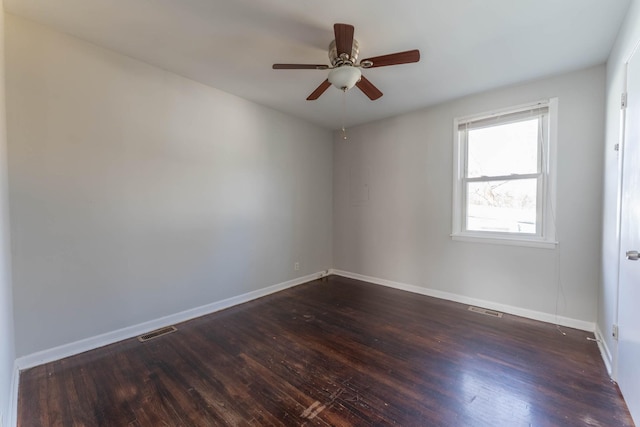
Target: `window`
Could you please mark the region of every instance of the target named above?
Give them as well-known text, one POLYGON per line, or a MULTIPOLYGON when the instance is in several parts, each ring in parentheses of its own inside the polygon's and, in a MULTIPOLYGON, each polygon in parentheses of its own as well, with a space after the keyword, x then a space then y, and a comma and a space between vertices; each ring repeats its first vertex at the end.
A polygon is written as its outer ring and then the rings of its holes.
POLYGON ((555 247, 555 219, 554 215, 555 175, 555 132, 557 112, 557 98, 490 114, 484 114, 454 120, 454 174, 453 239, 549 247, 555 247))

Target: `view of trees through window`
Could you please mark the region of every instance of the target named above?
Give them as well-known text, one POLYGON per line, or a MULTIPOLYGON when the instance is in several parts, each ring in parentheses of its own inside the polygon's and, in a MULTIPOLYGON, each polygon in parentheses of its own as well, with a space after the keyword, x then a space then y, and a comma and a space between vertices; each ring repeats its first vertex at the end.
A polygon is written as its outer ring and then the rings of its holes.
POLYGON ((539 117, 531 119, 493 126, 482 127, 468 130, 466 179, 467 183, 466 229, 474 231, 490 231, 532 234, 536 234, 537 200, 540 173, 539 117))

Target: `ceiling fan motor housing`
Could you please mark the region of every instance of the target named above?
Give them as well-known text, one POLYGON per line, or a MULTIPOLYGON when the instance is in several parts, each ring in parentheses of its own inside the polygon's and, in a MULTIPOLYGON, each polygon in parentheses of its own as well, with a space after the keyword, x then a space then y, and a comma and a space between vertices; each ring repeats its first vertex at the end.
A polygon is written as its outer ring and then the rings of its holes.
POLYGON ((336 41, 334 40, 330 43, 328 55, 331 63, 333 67, 338 67, 347 64, 351 65, 355 65, 359 54, 359 45, 357 40, 353 38, 353 42, 350 56, 345 55, 347 54, 338 55, 336 45, 336 41))

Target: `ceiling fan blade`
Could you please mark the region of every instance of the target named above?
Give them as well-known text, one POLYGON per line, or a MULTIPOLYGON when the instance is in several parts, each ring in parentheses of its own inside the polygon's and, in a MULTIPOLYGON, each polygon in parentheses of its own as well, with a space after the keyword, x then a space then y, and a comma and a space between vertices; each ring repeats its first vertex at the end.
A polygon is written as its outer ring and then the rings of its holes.
POLYGON ((355 85, 372 101, 380 98, 383 94, 379 89, 363 76, 361 78, 355 85))
POLYGON ((275 69, 308 69, 325 70, 329 68, 329 66, 328 65, 320 64, 316 65, 312 64, 273 64, 272 68, 275 69))
POLYGON ((371 68, 417 62, 420 60, 420 53, 418 49, 413 50, 406 51, 375 57, 369 58, 361 60, 360 64, 370 62, 373 64, 369 67, 365 66, 365 68, 371 68))
POLYGON ((310 101, 311 100, 315 100, 319 98, 331 85, 327 78, 326 80, 317 87, 306 99, 310 101))
POLYGON ((334 25, 335 43, 338 57, 339 56, 344 53, 351 57, 353 43, 354 33, 354 26, 347 24, 336 23, 334 25))

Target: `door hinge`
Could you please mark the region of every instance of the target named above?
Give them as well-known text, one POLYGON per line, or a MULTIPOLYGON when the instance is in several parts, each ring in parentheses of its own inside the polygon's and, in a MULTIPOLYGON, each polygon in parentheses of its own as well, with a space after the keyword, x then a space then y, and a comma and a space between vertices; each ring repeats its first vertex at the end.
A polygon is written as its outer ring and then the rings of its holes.
POLYGON ((627 93, 625 92, 621 94, 621 109, 626 109, 627 105, 627 93))
POLYGON ((615 339, 613 340, 618 340, 619 333, 618 329, 618 325, 614 324, 612 327, 612 337, 615 339))
POLYGON ((620 144, 618 143, 614 145, 614 150, 616 151, 620 151, 620 144))

